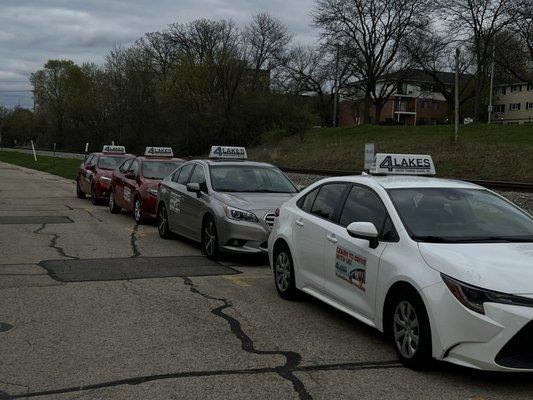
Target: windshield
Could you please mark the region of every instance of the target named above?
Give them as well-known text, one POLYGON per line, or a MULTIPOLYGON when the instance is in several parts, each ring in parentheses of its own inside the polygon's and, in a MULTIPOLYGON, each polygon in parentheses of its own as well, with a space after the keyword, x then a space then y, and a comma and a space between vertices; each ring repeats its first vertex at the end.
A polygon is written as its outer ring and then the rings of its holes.
POLYGON ((142 167, 142 176, 147 179, 154 179, 161 180, 169 175, 182 164, 182 162, 176 161, 168 162, 170 161, 157 161, 144 161, 142 167))
POLYGON ((98 162, 98 168, 106 170, 112 170, 116 168, 126 157, 127 156, 100 156, 98 162))
POLYGON ((408 232, 414 240, 433 242, 458 242, 533 242, 533 219, 509 202, 486 190, 479 189, 423 188, 388 189, 390 196, 408 232))
POLYGON ((288 178, 277 168, 248 165, 211 165, 210 167, 212 188, 216 191, 229 192, 287 193, 293 193, 297 192, 296 188, 288 178))

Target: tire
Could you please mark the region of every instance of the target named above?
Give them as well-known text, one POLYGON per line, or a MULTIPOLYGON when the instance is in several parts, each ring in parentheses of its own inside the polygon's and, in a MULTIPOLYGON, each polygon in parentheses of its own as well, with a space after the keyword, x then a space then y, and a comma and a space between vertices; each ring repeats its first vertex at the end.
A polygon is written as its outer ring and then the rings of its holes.
POLYGON ((218 260, 220 253, 218 243, 218 236, 216 226, 214 221, 212 217, 208 217, 204 222, 202 228, 202 250, 207 258, 214 260, 218 260))
POLYGON ((161 204, 158 209, 157 218, 157 223, 159 236, 164 239, 166 239, 170 238, 171 234, 168 223, 168 215, 166 211, 166 208, 164 204, 161 204))
POLYGON ((145 221, 144 220, 142 213, 142 203, 139 197, 137 195, 134 200, 134 206, 133 213, 134 219, 137 224, 141 224, 145 221))
POLYGON ((108 204, 110 212, 114 214, 117 214, 121 212, 121 208, 118 206, 117 205, 114 200, 114 192, 112 189, 109 196, 109 202, 108 204))
POLYGON ((96 190, 93 184, 91 187, 91 201, 93 205, 98 205, 99 203, 99 201, 96 194, 96 190))
POLYGON ((81 199, 85 199, 86 197, 86 195, 82 190, 79 184, 79 180, 76 180, 76 192, 77 198, 81 199))
POLYGON ((388 308, 387 325, 387 331, 391 340, 394 349, 399 359, 406 367, 417 370, 429 369, 433 363, 432 354, 431 330, 429 320, 425 306, 422 300, 414 288, 396 293, 393 298, 388 308))
POLYGON ((274 266, 273 270, 276 289, 280 297, 286 300, 295 300, 298 296, 298 290, 295 284, 295 275, 291 253, 286 245, 283 245, 276 249, 274 256, 274 266))

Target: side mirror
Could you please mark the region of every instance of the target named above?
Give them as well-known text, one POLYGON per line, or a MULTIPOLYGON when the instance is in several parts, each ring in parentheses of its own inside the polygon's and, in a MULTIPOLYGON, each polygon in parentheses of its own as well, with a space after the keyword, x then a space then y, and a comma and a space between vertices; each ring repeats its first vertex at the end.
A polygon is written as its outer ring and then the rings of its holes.
POLYGON ((353 222, 347 226, 346 230, 351 237, 368 240, 370 248, 375 248, 379 245, 378 236, 378 232, 374 224, 370 222, 353 222))
POLYGON ((135 173, 132 171, 127 171, 125 174, 125 178, 128 179, 132 179, 132 180, 136 178, 135 173))
POLYGON ((200 184, 198 183, 191 182, 186 185, 188 193, 189 192, 193 192, 197 194, 199 196, 201 192, 200 184))

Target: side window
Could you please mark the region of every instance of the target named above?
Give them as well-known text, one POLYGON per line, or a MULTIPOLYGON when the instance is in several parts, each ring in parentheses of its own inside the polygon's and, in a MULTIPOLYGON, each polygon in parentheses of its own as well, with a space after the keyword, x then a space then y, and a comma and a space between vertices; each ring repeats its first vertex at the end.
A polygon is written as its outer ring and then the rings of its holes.
POLYGON ((194 166, 194 164, 185 164, 181 169, 180 173, 178 177, 178 183, 184 185, 187 183, 189 177, 192 170, 194 166))
POLYGON ((128 171, 130 167, 133 160, 134 159, 127 159, 119 168, 119 170, 124 173, 128 171))
POLYGON ((311 209, 312 206, 320 188, 319 186, 298 200, 297 205, 299 208, 308 213, 310 213, 311 209))
POLYGON ((181 168, 177 169, 172 175, 172 178, 170 179, 174 182, 177 182, 178 180, 179 175, 181 171, 181 168))
POLYGON ((370 190, 359 186, 352 186, 341 213, 340 220, 340 224, 345 227, 354 222, 372 222, 375 226, 379 233, 379 238, 385 240, 393 240, 396 236, 393 225, 386 209, 377 195, 370 190))
POLYGON ((134 160, 129 168, 134 174, 136 176, 138 176, 139 170, 139 162, 136 160, 134 160))
POLYGON ((196 165, 193 172, 191 176, 190 182, 197 183, 200 185, 200 188, 205 189, 206 187, 206 179, 205 172, 203 166, 196 164, 196 165))
POLYGON ((94 153, 93 155, 91 155, 86 159, 85 164, 87 166, 92 165, 95 157, 94 153))
POLYGON ((311 214, 324 218, 328 219, 333 220, 335 211, 338 205, 342 195, 347 185, 343 183, 333 183, 331 184, 326 184, 321 187, 315 199, 311 208, 311 214))

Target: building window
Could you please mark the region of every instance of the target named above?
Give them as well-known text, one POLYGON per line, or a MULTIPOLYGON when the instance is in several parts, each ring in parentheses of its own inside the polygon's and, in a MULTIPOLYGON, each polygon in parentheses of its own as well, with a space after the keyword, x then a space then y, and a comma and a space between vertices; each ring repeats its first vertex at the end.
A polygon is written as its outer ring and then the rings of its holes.
POLYGON ((425 100, 423 100, 421 106, 422 104, 422 109, 428 109, 429 107, 429 102, 425 100))
POLYGON ((495 90, 495 95, 505 95, 506 93, 506 87, 504 86, 500 87, 497 87, 495 90))
POLYGON ((510 110, 513 111, 517 111, 521 109, 521 103, 511 103, 510 106, 510 110))
POLYGON ((533 91, 533 84, 528 84, 528 89, 526 90, 530 91, 533 91))
POLYGON ((533 110, 533 102, 526 102, 526 110, 533 110))
POLYGON ((439 108, 439 103, 437 102, 432 102, 432 109, 434 110, 438 110, 439 108))
POLYGON ((511 92, 518 92, 522 91, 522 85, 520 84, 515 84, 511 86, 511 92))
POLYGON ((494 105, 493 108, 493 112, 498 113, 504 113, 505 111, 505 105, 501 104, 502 105, 494 105))

